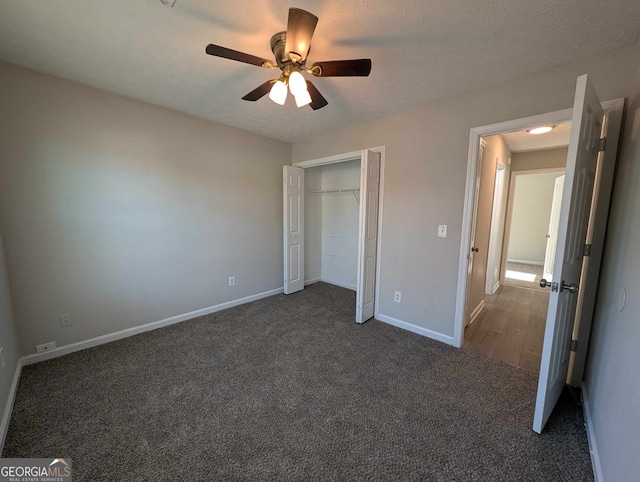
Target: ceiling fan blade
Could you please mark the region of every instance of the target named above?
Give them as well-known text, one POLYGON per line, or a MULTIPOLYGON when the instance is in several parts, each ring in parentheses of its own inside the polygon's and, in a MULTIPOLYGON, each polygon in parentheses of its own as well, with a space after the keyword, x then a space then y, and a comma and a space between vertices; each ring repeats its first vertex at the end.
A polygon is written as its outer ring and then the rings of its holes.
POLYGON ((357 59, 353 60, 346 60, 315 62, 312 67, 312 75, 319 77, 350 76, 368 76, 370 73, 372 65, 371 59, 357 59), (313 69, 316 67, 320 67, 320 69, 313 69))
POLYGON ((311 97, 312 101, 309 105, 313 110, 317 110, 328 105, 328 102, 322 95, 311 81, 307 80, 306 82, 308 91, 311 97))
POLYGON ((287 28, 285 50, 285 55, 289 55, 292 60, 303 62, 307 57, 313 35, 318 21, 318 17, 304 10, 296 8, 290 8, 287 28))
POLYGON ((268 93, 269 93, 274 82, 279 79, 271 79, 247 94, 241 99, 251 101, 256 101, 258 100, 268 93))
POLYGON ((213 44, 209 44, 206 48, 206 53, 213 56, 225 58, 257 66, 262 66, 266 63, 271 63, 268 60, 255 56, 213 44))

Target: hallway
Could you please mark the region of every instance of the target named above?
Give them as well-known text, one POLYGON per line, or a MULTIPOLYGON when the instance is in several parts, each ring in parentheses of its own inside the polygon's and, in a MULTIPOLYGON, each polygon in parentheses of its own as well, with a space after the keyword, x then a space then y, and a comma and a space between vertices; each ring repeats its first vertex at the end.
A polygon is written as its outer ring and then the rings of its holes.
POLYGON ((485 296, 485 308, 475 321, 465 329, 464 343, 463 347, 470 351, 520 367, 532 372, 538 373, 540 364, 547 310, 550 293, 511 286, 501 286, 495 294, 485 296))

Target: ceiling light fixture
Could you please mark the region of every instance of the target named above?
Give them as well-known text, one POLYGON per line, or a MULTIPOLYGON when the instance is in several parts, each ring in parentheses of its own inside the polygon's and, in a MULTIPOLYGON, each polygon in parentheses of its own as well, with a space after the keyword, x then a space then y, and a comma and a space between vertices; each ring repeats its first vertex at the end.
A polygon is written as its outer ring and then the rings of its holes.
POLYGON ((289 75, 288 82, 290 91, 295 98, 297 107, 302 107, 310 104, 312 100, 308 91, 307 85, 306 81, 303 76, 299 71, 294 71, 289 75))
POLYGON ((302 107, 310 104, 312 101, 311 97, 308 91, 305 89, 304 91, 295 96, 295 99, 297 107, 302 107))
POLYGON ((550 132, 554 127, 555 129, 555 125, 551 125, 553 126, 542 126, 530 129, 527 130, 528 133, 535 135, 542 134, 550 132))
POLYGON ((269 98, 274 102, 280 105, 284 105, 287 97, 287 85, 281 80, 277 80, 273 85, 269 94, 269 98))

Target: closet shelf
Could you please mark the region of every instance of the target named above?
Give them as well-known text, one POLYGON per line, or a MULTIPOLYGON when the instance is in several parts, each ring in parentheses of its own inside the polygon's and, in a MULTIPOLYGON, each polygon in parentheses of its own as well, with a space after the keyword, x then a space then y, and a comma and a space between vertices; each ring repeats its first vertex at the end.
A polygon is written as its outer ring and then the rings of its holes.
POLYGON ((359 204, 359 198, 358 193, 359 195, 360 190, 359 188, 356 188, 352 189, 346 189, 324 190, 316 190, 311 192, 314 194, 323 194, 344 193, 353 193, 354 197, 355 198, 357 203, 359 204))
POLYGON ((313 194, 323 194, 338 193, 342 193, 359 192, 360 191, 359 187, 354 189, 347 189, 327 190, 320 190, 312 191, 313 194))

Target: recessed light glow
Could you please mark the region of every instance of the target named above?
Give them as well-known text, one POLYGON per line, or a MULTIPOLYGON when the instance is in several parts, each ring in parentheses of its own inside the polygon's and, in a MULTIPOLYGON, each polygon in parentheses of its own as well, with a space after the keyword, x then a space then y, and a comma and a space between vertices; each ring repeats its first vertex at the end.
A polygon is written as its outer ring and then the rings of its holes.
POLYGON ((551 131, 555 126, 542 126, 534 128, 528 130, 527 132, 534 135, 547 133, 551 131))

